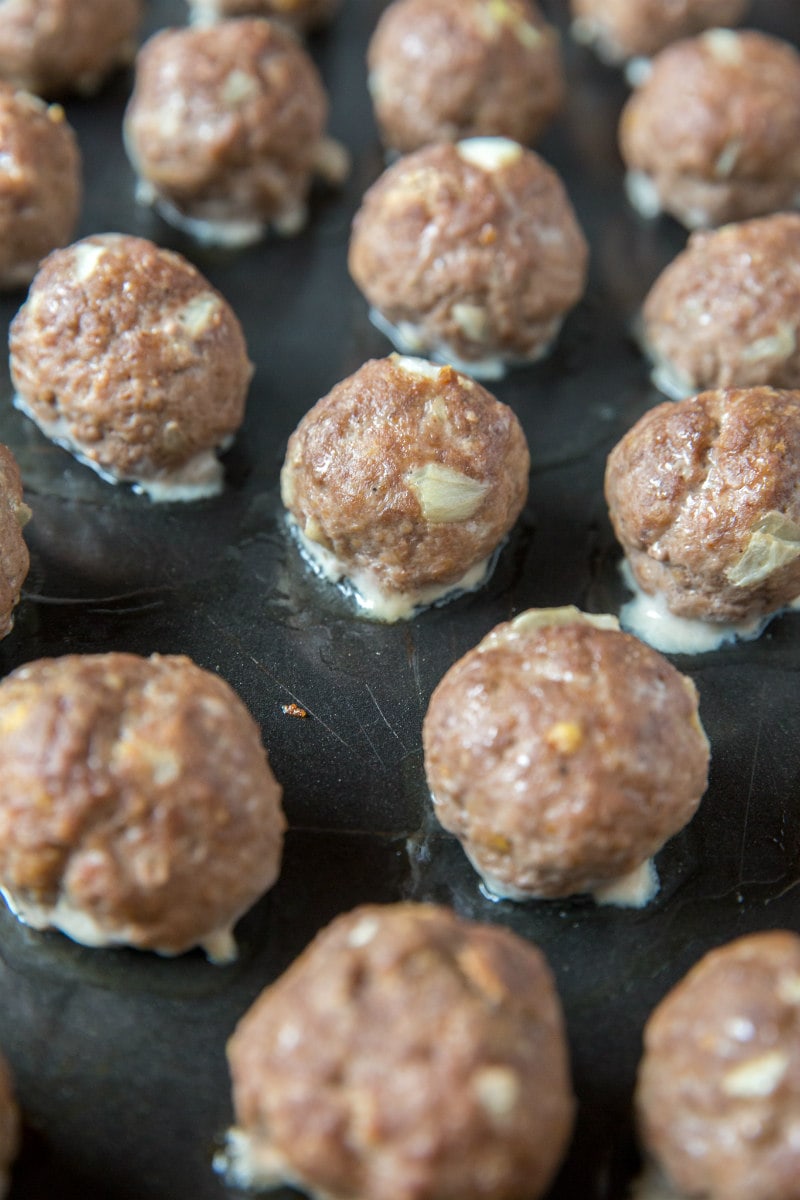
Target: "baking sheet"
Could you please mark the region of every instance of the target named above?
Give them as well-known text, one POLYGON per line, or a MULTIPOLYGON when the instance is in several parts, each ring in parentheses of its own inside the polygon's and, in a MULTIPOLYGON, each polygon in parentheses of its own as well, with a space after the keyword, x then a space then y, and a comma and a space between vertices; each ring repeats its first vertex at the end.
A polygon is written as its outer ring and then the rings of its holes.
MULTIPOLYGON (((335 592, 307 574, 280 526, 278 475, 288 435, 314 401, 368 358, 390 352, 345 272, 349 223, 364 190, 383 167, 365 88, 364 49, 383 0, 345 0, 337 23, 310 43, 332 95, 332 132, 349 144, 355 168, 343 192, 315 195, 310 227, 294 241, 270 241, 242 253, 200 249, 132 202, 133 181, 118 134, 131 75, 122 73, 98 98, 66 105, 85 155, 86 199, 80 234, 113 229, 148 236, 188 255, 229 299, 242 319, 256 369, 244 428, 227 457, 225 495, 190 506, 161 506, 107 485, 43 438, 11 405, 7 369, 0 366, 0 438, 18 455, 34 517, 26 532, 33 562, 13 633, 0 644, 0 674, 38 656, 80 651, 182 652, 229 680, 259 720, 284 796, 290 826, 281 881, 239 924, 240 960, 228 968, 213 967, 198 953, 171 961, 131 951, 94 951, 25 929, 0 910, 0 1042, 13 1063, 25 1116, 25 1147, 13 1174, 12 1199, 92 1197, 99 1200, 217 1200, 229 1193, 211 1170, 212 1153, 232 1117, 223 1044, 241 1013, 330 917, 362 901, 437 900, 473 918, 506 924, 543 947, 556 974, 567 1017, 580 1114, 574 1144, 551 1200, 617 1200, 638 1167, 629 1106, 644 1017, 706 948, 753 929, 800 926, 800 815, 798 808, 800 614, 775 619, 760 641, 674 662, 696 679, 713 754, 709 791, 694 822, 658 856, 661 892, 645 911, 604 910, 583 899, 515 905, 486 900, 457 843, 431 820, 423 773, 419 730, 431 691, 448 667, 498 622, 527 607, 573 603, 593 611, 617 610, 624 596, 602 494, 604 457, 622 434, 659 397, 626 329, 654 276, 684 244, 685 233, 670 220, 645 223, 625 205, 615 141, 616 119, 627 90, 618 76, 566 41, 571 83, 568 107, 538 148, 562 172, 593 250, 588 295, 568 320, 553 357, 494 386, 497 395, 514 406, 527 432, 533 459, 530 500, 487 588, 406 624, 382 627, 359 620, 335 592), (280 707, 294 700, 309 712, 307 720, 287 718, 280 707)), ((800 41, 797 0, 755 2, 751 24, 800 41)), ((151 0, 146 31, 185 20, 182 0, 151 0)), ((11 319, 23 296, 0 300, 3 323, 11 319)), ((565 4, 547 8, 563 29, 565 4)))

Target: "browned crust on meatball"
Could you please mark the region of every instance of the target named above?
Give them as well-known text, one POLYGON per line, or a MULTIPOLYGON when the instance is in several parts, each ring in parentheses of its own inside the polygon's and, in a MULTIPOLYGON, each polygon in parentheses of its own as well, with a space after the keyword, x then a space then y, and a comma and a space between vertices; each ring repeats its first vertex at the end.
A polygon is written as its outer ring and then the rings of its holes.
POLYGON ((639 585, 648 593, 662 592, 670 610, 678 616, 732 623, 777 611, 800 594, 800 392, 759 388, 710 391, 677 403, 663 403, 644 415, 609 454, 605 487, 611 521, 639 585), (760 577, 747 569, 760 547, 766 564, 781 562, 760 577))
POLYGON ((29 553, 21 531, 32 514, 23 500, 23 489, 19 468, 13 455, 8 448, 0 443, 0 637, 6 636, 13 627, 13 610, 19 601, 21 588, 29 570, 29 553))
POLYGON ((189 0, 189 5, 194 19, 201 21, 219 20, 248 15, 279 19, 298 31, 306 32, 324 25, 333 18, 342 0, 189 0))
POLYGON ((664 209, 691 226, 714 225, 796 206, 800 172, 800 56, 792 45, 756 31, 734 32, 725 29, 674 43, 655 57, 651 74, 625 105, 620 122, 620 148, 627 167, 652 177, 664 209))
POLYGON ((665 658, 630 635, 580 622, 527 627, 521 619, 500 626, 449 670, 433 693, 423 727, 425 771, 440 822, 458 837, 477 866, 502 884, 531 895, 560 896, 590 891, 634 871, 692 818, 707 784, 708 743, 699 724, 696 689, 665 658))
POLYGON ((569 1140, 573 1113, 563 1021, 551 974, 540 951, 505 929, 468 923, 441 907, 401 904, 387 907, 364 906, 338 919, 322 932, 278 982, 264 992, 241 1021, 228 1046, 237 1119, 255 1141, 275 1148, 302 1183, 334 1198, 357 1195, 365 1200, 431 1200, 448 1195, 473 1200, 513 1200, 522 1195, 534 1200, 546 1190, 569 1140))
POLYGON ((238 428, 243 418, 246 394, 252 372, 240 323, 226 301, 187 260, 146 240, 123 235, 95 235, 47 257, 36 277, 26 302, 12 323, 10 337, 12 380, 30 415, 48 432, 55 421, 89 461, 120 479, 152 479, 181 467, 199 453, 222 445, 238 428))
POLYGON ((490 355, 536 357, 557 332, 564 315, 584 294, 588 248, 560 178, 535 152, 526 150, 491 172, 465 160, 454 145, 431 146, 406 156, 387 170, 367 192, 353 225, 349 254, 349 272, 370 303, 392 322, 421 323, 421 337, 431 349, 443 344, 461 360, 483 359, 490 355), (453 310, 458 304, 469 304, 483 313, 487 328, 481 339, 470 335, 453 310))
POLYGON ((143 9, 141 0, 82 0, 78 5, 71 0, 19 0, 12 4, 0 4, 0 77, 40 95, 51 96, 73 91, 93 92, 114 69, 132 60, 143 9))
POLYGON ((435 377, 403 370, 401 357, 367 361, 354 375, 338 384, 306 414, 290 439, 281 479, 283 501, 302 531, 357 572, 367 572, 384 593, 405 592, 454 582, 492 553, 513 525, 527 498, 530 458, 524 433, 515 414, 480 385, 448 367, 433 369, 435 377), (415 484, 415 473, 432 463, 485 487, 469 514, 454 520, 426 518, 423 485, 415 484))
POLYGON ((183 952, 237 919, 274 883, 279 870, 284 822, 280 806, 281 790, 270 770, 256 724, 230 686, 182 656, 151 656, 112 653, 39 660, 13 672, 0 686, 0 885, 17 901, 50 906, 63 899, 109 933, 112 939, 170 954, 183 952))
POLYGON ((796 1131, 800 1128, 800 940, 795 933, 776 931, 746 936, 708 953, 657 1007, 645 1027, 645 1046, 638 1079, 636 1104, 643 1143, 683 1192, 716 1200, 796 1200, 800 1192, 800 1148, 796 1131))
POLYGON ((20 1116, 14 1093, 11 1072, 5 1059, 0 1054, 0 1197, 5 1197, 7 1189, 9 1169, 19 1150, 20 1136, 20 1116))
POLYGON ((743 17, 748 7, 748 0, 570 0, 572 17, 583 25, 582 38, 595 44, 599 54, 608 62, 618 63, 637 56, 650 57, 672 42, 701 33, 705 29, 736 25, 743 17))
POLYGON ((140 176, 182 213, 206 220, 261 219, 267 222, 303 205, 309 189, 327 119, 328 101, 316 66, 295 37, 278 23, 255 18, 241 18, 205 28, 165 29, 149 39, 137 54, 135 86, 125 116, 124 127, 128 152, 140 176))
POLYGON ((0 144, 4 151, 0 168, 0 288, 10 288, 29 283, 41 259, 53 249, 69 242, 78 218, 81 200, 81 163, 77 140, 59 105, 46 106, 39 98, 0 82, 0 144))
POLYGON ((368 48, 370 87, 376 116, 385 144, 405 153, 434 142, 455 141, 474 135, 502 135, 526 144, 534 142, 563 103, 565 86, 557 32, 527 0, 422 0, 395 0, 382 14, 368 48))

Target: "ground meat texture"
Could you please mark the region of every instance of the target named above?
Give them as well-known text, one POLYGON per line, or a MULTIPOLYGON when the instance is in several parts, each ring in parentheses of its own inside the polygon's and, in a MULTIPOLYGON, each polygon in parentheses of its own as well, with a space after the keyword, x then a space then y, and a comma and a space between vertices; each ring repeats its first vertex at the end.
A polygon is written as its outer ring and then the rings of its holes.
POLYGON ((8 0, 0 5, 0 78, 40 95, 51 96, 75 91, 93 93, 113 70, 133 60, 143 7, 140 0, 84 0, 77 4, 72 0, 8 0))
POLYGON ((29 570, 29 553, 21 531, 30 518, 31 511, 23 501, 22 483, 17 463, 9 449, 0 443, 0 637, 4 637, 11 631, 13 624, 13 611, 19 601, 21 588, 29 570))
POLYGON ((484 135, 501 135, 528 144, 535 141, 562 104, 565 88, 558 36, 530 0, 395 0, 383 13, 368 48, 369 88, 384 143, 404 153, 431 143, 484 135))
POLYGON ((0 1200, 8 1194, 10 1169, 19 1149, 20 1137, 20 1116, 14 1094, 11 1073, 7 1063, 0 1055, 0 1200))
POLYGON ((388 325, 399 350, 429 355, 487 377, 502 373, 502 364, 539 359, 551 348, 567 311, 582 297, 586 279, 587 245, 561 181, 539 156, 508 139, 479 139, 428 147, 400 159, 369 189, 354 220, 349 253, 349 271, 384 327, 388 325))
POLYGON ((635 1102, 644 1146, 685 1194, 716 1200, 797 1200, 800 1195, 800 939, 795 933, 775 931, 746 936, 709 952, 655 1009, 646 1026, 635 1102))
POLYGON ((550 972, 540 950, 504 929, 465 922, 446 909, 430 905, 362 906, 325 928, 281 979, 265 990, 239 1024, 228 1046, 237 1123, 233 1143, 246 1151, 250 1176, 256 1183, 282 1176, 314 1194, 337 1200, 520 1200, 535 1200, 545 1192, 567 1147, 574 1111, 561 1010, 550 972))
POLYGON ((737 32, 721 29, 672 44, 654 58, 650 75, 624 106, 620 122, 620 149, 627 168, 630 199, 649 217, 664 209, 689 228, 706 227, 796 207, 800 190, 800 55, 790 44, 754 31, 737 32))
POLYGON ((152 37, 137 55, 135 87, 123 121, 127 152, 140 179, 139 199, 156 204, 164 217, 204 240, 243 245, 260 237, 269 225, 284 233, 296 233, 305 222, 307 197, 315 170, 339 180, 345 171, 344 150, 324 136, 328 105, 323 83, 312 60, 293 35, 279 24, 256 18, 240 18, 209 27, 164 30, 152 37))
POLYGON ((188 261, 141 238, 111 234, 92 236, 49 256, 35 278, 27 301, 11 324, 11 375, 17 391, 17 403, 45 433, 111 481, 134 481, 154 499, 189 499, 221 490, 223 472, 213 450, 229 442, 243 419, 246 394, 252 370, 240 324, 227 302, 188 261))
POLYGON ((573 20, 572 31, 577 40, 589 44, 605 62, 616 65, 637 57, 649 58, 674 41, 698 34, 708 29, 734 25, 741 21, 748 7, 748 0, 569 0, 573 20))
POLYGON ((477 568, 476 585, 485 577, 487 561, 512 527, 526 500, 530 459, 525 437, 516 415, 479 384, 452 369, 394 355, 387 359, 373 360, 338 385, 305 416, 290 439, 281 478, 282 497, 310 558, 318 560, 332 578, 347 577, 360 593, 367 610, 386 620, 411 615, 416 605, 428 603, 465 584, 465 576, 477 568))
POLYGON ((210 24, 227 18, 251 15, 279 19, 294 29, 303 32, 315 29, 329 21, 338 9, 341 0, 188 0, 192 22, 199 24, 210 24))
POLYGON ((715 622, 734 622, 775 612, 800 594, 800 392, 754 388, 710 391, 677 403, 666 402, 647 412, 612 451, 607 464, 605 488, 612 524, 638 584, 646 593, 662 593, 672 614, 715 622))
POLYGON ((800 385, 800 215, 782 213, 691 235, 687 248, 667 267, 651 288, 643 307, 641 334, 642 345, 655 364, 652 380, 668 395, 681 398, 705 389, 754 386, 765 383, 783 389, 800 385))
POLYGON ((39 97, 0 82, 0 258, 0 290, 28 284, 45 254, 69 241, 78 219, 81 200, 81 163, 77 141, 60 105, 46 105, 39 97))
MULTIPOLYGON (((599 890, 632 874, 692 817, 706 788, 709 750, 700 722, 695 686, 656 651, 617 629, 614 617, 589 617, 572 608, 529 611, 495 629, 447 672, 432 696, 423 727, 425 771, 438 818, 459 840, 491 890, 512 899, 562 896, 599 890)), ((620 902, 643 902, 649 895, 620 896, 620 902)))
POLYGON ((226 961, 236 953, 230 930, 238 919, 274 882, 279 872, 284 821, 280 805, 281 790, 271 773, 255 722, 227 683, 183 657, 113 653, 38 660, 13 672, 0 685, 0 885, 11 907, 23 920, 39 928, 56 927, 86 945, 124 944, 172 955, 202 944, 210 957, 226 961))

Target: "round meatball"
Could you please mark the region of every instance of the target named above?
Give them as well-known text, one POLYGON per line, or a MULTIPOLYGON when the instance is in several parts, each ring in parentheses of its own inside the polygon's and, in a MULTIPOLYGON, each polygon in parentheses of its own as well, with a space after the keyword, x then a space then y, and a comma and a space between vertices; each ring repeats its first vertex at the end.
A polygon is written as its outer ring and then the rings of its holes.
POLYGON ((705 389, 770 385, 786 389, 800 385, 800 214, 782 213, 692 234, 685 250, 662 272, 647 296, 642 312, 641 337, 644 348, 654 363, 653 380, 668 396, 679 399, 705 389))
POLYGON ((10 326, 11 374, 17 392, 15 403, 49 436, 110 482, 132 481, 153 499, 189 500, 221 491, 223 474, 214 449, 227 445, 241 423, 252 370, 240 324, 227 302, 186 259, 133 236, 94 235, 49 256, 36 276, 25 303, 10 326))
POLYGON ((655 651, 628 634, 619 632, 615 618, 588 616, 571 607, 551 610, 530 610, 497 627, 449 670, 432 695, 423 726, 425 771, 438 819, 456 836, 490 892, 512 900, 592 892, 605 903, 644 904, 659 886, 649 858, 692 818, 706 787, 710 748, 700 723, 695 685, 655 651))
POLYGON ((235 1182, 272 1187, 280 1177, 329 1200, 437 1200, 444 1196, 470 1200, 535 1200, 546 1191, 569 1142, 574 1110, 562 1013, 553 980, 541 951, 505 929, 471 923, 433 904, 358 907, 323 930, 288 971, 259 997, 237 1027, 228 1047, 237 1124, 229 1136, 230 1174, 235 1182))
POLYGON ((111 653, 38 660, 16 670, 0 684, 0 887, 13 912, 33 928, 57 928, 76 941, 92 946, 125 944, 171 956, 201 945, 213 961, 235 958, 234 923, 275 881, 279 871, 284 824, 280 789, 269 767, 256 724, 229 685, 184 657, 111 653))
POLYGON ((404 153, 431 143, 484 135, 501 135, 527 144, 535 141, 561 105, 565 88, 557 33, 529 0, 395 0, 382 14, 368 48, 369 87, 383 143, 404 153))
POLYGON ((708 953, 661 1002, 646 1024, 636 1097, 642 1143, 683 1193, 713 1200, 798 1200, 800 1190, 800 939, 795 933, 776 931, 745 936, 708 953))
POLYGON ((81 163, 77 140, 60 105, 47 105, 38 97, 0 82, 0 255, 0 289, 13 288, 30 283, 41 259, 52 250, 69 242, 77 222, 81 200, 81 163))
POLYGON ((51 96, 75 91, 88 94, 94 92, 115 69, 133 60, 143 7, 141 0, 84 0, 77 4, 72 0, 15 0, 0 4, 0 78, 40 95, 51 96))
POLYGON ((7 447, 0 443, 0 637, 6 636, 13 627, 13 611, 19 601, 21 589, 29 570, 29 553, 21 532, 31 515, 31 511, 23 501, 23 491, 19 468, 13 455, 7 447))
POLYGON ((605 487, 611 521, 635 579, 644 592, 661 594, 673 615, 711 622, 736 622, 777 612, 800 594, 800 392, 753 388, 709 391, 676 403, 666 402, 647 412, 613 449, 607 463, 605 487))
POLYGON ((10 1185, 10 1168, 19 1150, 20 1136, 20 1116, 14 1093, 11 1073, 5 1059, 0 1055, 0 1200, 6 1196, 10 1185))
POLYGON ((615 66, 634 58, 649 58, 674 41, 701 33, 707 29, 735 25, 741 21, 749 5, 749 0, 569 0, 573 20, 571 31, 576 40, 590 45, 602 60, 615 66))
POLYGON ((306 32, 327 23, 334 15, 342 0, 188 0, 191 20, 196 24, 212 24, 231 17, 254 15, 281 20, 296 31, 306 32))
POLYGON ((313 567, 332 580, 346 579, 366 614, 385 621, 411 616, 418 607, 481 584, 492 567, 495 553, 526 502, 530 460, 525 436, 515 414, 476 382, 450 368, 394 355, 387 359, 371 361, 336 386, 307 413, 290 439, 281 476, 281 492, 297 539, 313 567))
POLYGON ((165 219, 206 242, 243 246, 260 238, 269 226, 286 235, 299 232, 307 218, 307 198, 315 171, 336 182, 343 178, 347 166, 344 148, 324 136, 328 105, 322 81, 312 60, 293 35, 281 25, 256 18, 240 18, 209 27, 164 30, 152 37, 137 55, 135 85, 124 119, 125 148, 140 180, 137 199, 154 204, 165 219))
POLYGON ((549 351, 559 332, 566 312, 582 297, 586 281, 587 245, 561 181, 538 155, 505 138, 480 138, 424 148, 399 160, 369 189, 354 220, 349 253, 350 274, 372 307, 372 318, 402 352, 421 353, 463 368, 476 377, 498 378, 508 364, 536 361, 549 351))
POLYGON ((667 47, 654 58, 651 73, 624 106, 620 122, 620 149, 628 171, 628 192, 633 203, 648 217, 665 210, 689 228, 705 227, 796 207, 800 196, 800 55, 792 45, 761 33, 716 29, 667 47))

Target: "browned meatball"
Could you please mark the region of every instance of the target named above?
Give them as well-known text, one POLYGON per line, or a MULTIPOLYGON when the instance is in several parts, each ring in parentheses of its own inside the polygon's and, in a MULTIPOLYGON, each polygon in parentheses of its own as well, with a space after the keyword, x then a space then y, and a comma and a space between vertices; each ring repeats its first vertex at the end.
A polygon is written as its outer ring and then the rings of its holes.
POLYGON ((707 954, 656 1008, 645 1028, 644 1053, 640 1067, 636 1101, 643 1144, 683 1193, 713 1200, 798 1200, 800 1196, 800 939, 795 933, 776 931, 742 937, 707 954))
POLYGON ((652 71, 624 107, 620 123, 620 148, 628 170, 628 188, 631 201, 648 217, 665 210, 691 229, 797 207, 800 194, 800 55, 792 45, 761 33, 718 29, 670 45, 653 59, 652 71))
POLYGON ((17 393, 15 403, 49 436, 110 482, 133 481, 153 499, 188 500, 222 490, 222 468, 213 451, 229 442, 243 420, 246 394, 252 372, 240 323, 223 297, 181 256, 134 237, 107 233, 90 237, 48 256, 35 278, 27 300, 11 325, 11 374, 17 393))
POLYGON ((708 388, 744 387, 765 384, 786 388, 800 386, 800 215, 781 213, 691 235, 686 249, 660 274, 644 302, 641 327, 642 344, 654 363, 653 380, 669 397, 680 398, 708 388))
POLYGON ((281 20, 294 29, 305 32, 327 23, 339 7, 341 0, 188 0, 191 18, 195 24, 210 24, 231 17, 254 15, 281 20))
POLYGON ((23 501, 23 487, 17 463, 9 449, 0 443, 0 637, 6 636, 13 628, 13 611, 19 600, 21 588, 29 570, 29 553, 21 532, 31 515, 31 511, 23 501))
POLYGON ((405 153, 430 143, 484 135, 501 135, 528 144, 534 142, 560 107, 565 87, 557 34, 530 0, 395 0, 384 11, 368 47, 369 87, 384 144, 405 153))
POLYGON ((0 82, 0 255, 0 289, 13 288, 30 282, 42 258, 52 250, 69 242, 77 222, 81 200, 81 163, 77 141, 60 105, 46 105, 39 97, 0 82))
POLYGON ((619 64, 638 57, 649 58, 672 42, 698 34, 707 29, 735 25, 741 21, 749 5, 749 0, 569 0, 573 18, 572 33, 577 40, 591 45, 601 59, 609 64, 619 64))
POLYGON ((225 962, 236 955, 231 931, 236 921, 274 882, 279 872, 284 822, 280 804, 281 791, 269 767, 256 724, 229 685, 184 657, 113 653, 38 660, 13 672, 0 685, 0 887, 15 915, 35 928, 58 928, 76 941, 92 946, 124 944, 173 956, 200 944, 212 959, 225 962))
POLYGON ((423 728, 425 771, 439 821, 457 836, 490 892, 510 899, 563 896, 590 891, 606 902, 642 904, 654 895, 658 882, 649 858, 691 819, 706 788, 709 748, 699 719, 696 687, 663 657, 633 637, 619 632, 615 618, 588 616, 573 608, 528 611, 496 628, 448 671, 432 695, 423 728))
POLYGON ((10 1183, 9 1177, 11 1165, 18 1152, 20 1139, 20 1116, 14 1094, 11 1073, 4 1058, 0 1055, 0 1200, 6 1197, 10 1183))
POLYGON ((292 518, 293 530, 312 566, 331 580, 347 579, 367 614, 387 621, 409 616, 419 607, 485 581, 494 553, 514 523, 527 497, 529 456, 525 435, 514 413, 477 383, 449 367, 434 367, 428 361, 395 356, 371 361, 336 386, 307 413, 290 439, 281 476, 282 499, 292 518))
POLYGON ((113 70, 133 60, 142 10, 141 0, 73 0, 11 0, 0 5, 0 77, 40 95, 50 96, 74 91, 93 93, 113 70))
POLYGON ((373 318, 401 351, 428 355, 463 368, 476 377, 497 378, 509 363, 535 361, 547 353, 558 334, 566 312, 582 297, 586 279, 587 245, 560 178, 538 155, 505 138, 476 138, 459 143, 430 146, 400 159, 369 189, 354 220, 349 255, 350 274, 371 305, 373 318))
POLYGON ((609 454, 605 486, 611 520, 637 583, 647 593, 661 593, 670 612, 681 618, 699 618, 706 622, 740 622, 774 613, 800 594, 800 392, 755 388, 710 391, 676 403, 666 402, 647 412, 609 454))
POLYGON ((347 171, 345 150, 324 136, 328 105, 322 81, 312 60, 293 35, 277 23, 243 17, 209 27, 162 30, 142 47, 136 59, 136 84, 124 118, 125 147, 140 180, 138 199, 155 204, 165 219, 206 241, 239 246, 259 239, 270 225, 283 234, 297 233, 305 222, 307 197, 315 171, 339 181, 347 171))
POLYGON ((567 1147, 574 1113, 562 1013, 550 971, 540 950, 505 929, 465 922, 446 909, 428 904, 359 907, 323 930, 281 979, 265 990, 239 1024, 228 1046, 237 1124, 229 1140, 231 1177, 240 1183, 272 1187, 281 1178, 329 1200, 521 1200, 535 1200, 545 1192, 567 1147))

